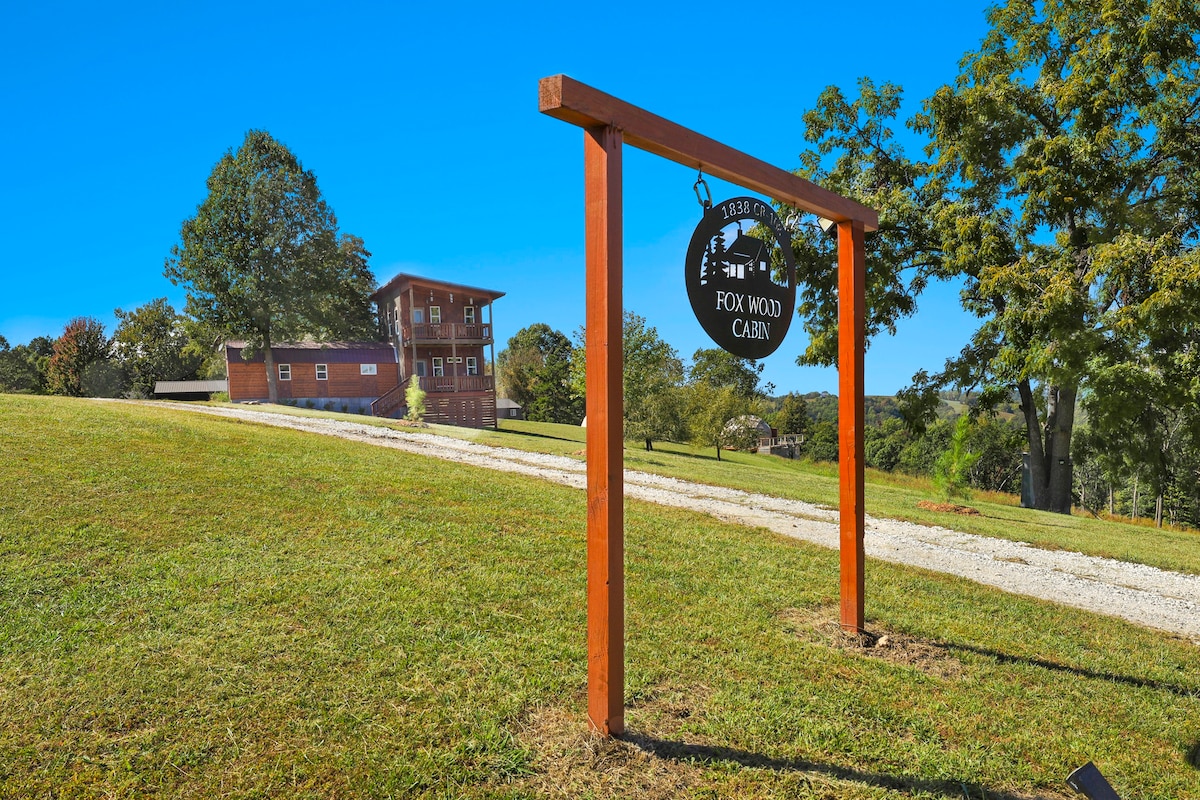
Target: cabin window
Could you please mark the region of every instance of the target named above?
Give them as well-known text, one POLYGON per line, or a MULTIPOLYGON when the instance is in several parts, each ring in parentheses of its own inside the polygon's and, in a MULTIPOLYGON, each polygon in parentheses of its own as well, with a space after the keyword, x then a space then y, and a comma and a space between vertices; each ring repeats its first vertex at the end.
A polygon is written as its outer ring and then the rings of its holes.
POLYGON ((476 320, 475 310, 475 306, 465 306, 463 310, 465 324, 475 324, 476 320))
POLYGON ((413 307, 412 312, 413 320, 414 324, 423 324, 425 320, 424 319, 424 309, 413 307))
POLYGON ((434 377, 440 377, 444 376, 444 359, 441 357, 434 357, 432 360, 432 369, 434 377))
POLYGON ((369 364, 360 364, 360 375, 368 376, 371 375, 377 375, 377 365, 373 363, 369 364))
POLYGON ((466 357, 466 374, 469 376, 479 375, 478 368, 477 357, 466 357))
POLYGON ((315 364, 316 378, 318 380, 328 380, 328 368, 326 364, 315 364))
POLYGON ((415 362, 415 374, 419 377, 427 377, 427 363, 423 360, 419 360, 415 362))
POLYGON ((279 379, 284 381, 291 380, 291 368, 290 364, 278 364, 278 373, 279 379))
POLYGON ((429 306, 429 318, 431 324, 441 324, 441 310, 440 306, 429 306))

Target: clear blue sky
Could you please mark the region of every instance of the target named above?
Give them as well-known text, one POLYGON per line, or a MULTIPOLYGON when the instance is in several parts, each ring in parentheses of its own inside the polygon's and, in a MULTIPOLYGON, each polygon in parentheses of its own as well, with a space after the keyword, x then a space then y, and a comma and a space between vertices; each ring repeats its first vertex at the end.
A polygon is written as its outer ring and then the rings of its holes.
MULTIPOLYGON (((205 181, 215 162, 253 127, 269 130, 313 170, 344 231, 364 238, 380 283, 401 271, 507 291, 495 307, 497 350, 519 328, 541 320, 570 335, 583 321, 582 131, 537 112, 537 81, 560 72, 785 169, 798 166, 801 114, 827 84, 851 90, 860 75, 903 84, 910 107, 956 75, 957 61, 984 36, 983 0, 901 3, 866 0, 850 6, 785 3, 373 3, 347 2, 65 3, 9 3, 0 32, 3 186, 0 196, 0 333, 15 345, 38 335, 57 336, 72 316, 96 316, 112 333, 115 307, 129 310, 164 295, 181 311, 185 293, 162 277, 163 263, 181 227, 206 195, 205 181)), ((691 314, 683 281, 682 259, 699 214, 691 170, 627 147, 625 159, 625 307, 646 317, 685 358, 710 343, 691 314)), ((934 287, 896 336, 877 339, 867 356, 866 392, 892 395, 921 367, 935 369, 961 348, 974 325, 959 309, 955 287, 934 287)), ((836 391, 836 372, 795 366, 806 337, 797 323, 780 349, 766 361, 766 376, 779 391, 836 391)), ((744 191, 710 180, 717 201, 744 191)))

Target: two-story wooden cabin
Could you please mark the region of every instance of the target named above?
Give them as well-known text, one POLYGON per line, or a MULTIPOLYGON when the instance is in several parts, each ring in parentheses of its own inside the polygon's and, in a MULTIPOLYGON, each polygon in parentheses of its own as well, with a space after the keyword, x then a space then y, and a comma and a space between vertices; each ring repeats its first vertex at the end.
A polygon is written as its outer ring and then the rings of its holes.
POLYGON ((492 305, 504 292, 438 281, 400 273, 374 293, 382 333, 399 354, 399 382, 396 388, 378 399, 371 407, 376 416, 393 416, 404 411, 405 392, 411 381, 417 380, 426 394, 426 421, 472 427, 494 426, 496 422, 492 305))

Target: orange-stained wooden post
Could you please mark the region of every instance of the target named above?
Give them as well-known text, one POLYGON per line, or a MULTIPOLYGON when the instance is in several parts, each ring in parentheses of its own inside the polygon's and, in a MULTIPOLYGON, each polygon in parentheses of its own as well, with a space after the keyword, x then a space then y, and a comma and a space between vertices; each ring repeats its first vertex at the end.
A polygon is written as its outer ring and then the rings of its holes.
POLYGON ((588 717, 594 729, 607 736, 624 732, 623 442, 622 233, 622 134, 617 128, 606 126, 585 129, 586 342, 587 494, 588 717))
POLYGON ((841 308, 839 312, 842 606, 842 627, 862 630, 864 621, 863 544, 863 372, 865 272, 864 233, 879 228, 876 211, 563 75, 555 75, 539 81, 539 109, 545 113, 585 129, 585 173, 587 305, 586 309, 588 509, 588 712, 591 725, 606 736, 623 732, 624 629, 623 538, 621 150, 622 142, 723 179, 838 223, 841 308))
POLYGON ((838 222, 838 276, 839 298, 838 340, 839 390, 840 559, 840 619, 843 630, 863 631, 865 622, 864 601, 864 539, 865 517, 864 482, 864 420, 865 280, 865 232, 861 220, 838 222))

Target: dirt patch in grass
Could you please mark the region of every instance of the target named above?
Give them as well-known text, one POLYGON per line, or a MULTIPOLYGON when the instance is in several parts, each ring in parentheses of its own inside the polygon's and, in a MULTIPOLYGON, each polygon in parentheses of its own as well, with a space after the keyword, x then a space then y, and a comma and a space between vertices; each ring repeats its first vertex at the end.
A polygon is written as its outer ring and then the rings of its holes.
MULTIPOLYGON (((703 686, 697 691, 660 690, 650 697, 632 702, 626 709, 626 725, 639 733, 624 739, 607 739, 590 730, 584 713, 557 707, 541 708, 532 713, 517 735, 518 741, 533 754, 533 772, 518 784, 540 796, 565 798, 622 796, 665 800, 685 795, 704 784, 703 770, 692 764, 660 757, 636 744, 641 737, 672 738, 677 737, 685 720, 695 714, 705 701, 707 690, 703 686)), ((586 706, 586 698, 580 698, 572 707, 586 706)))
POLYGON ((981 512, 973 507, 964 506, 950 503, 937 503, 930 501, 922 500, 916 504, 918 508, 925 510, 944 513, 953 513, 968 516, 981 516, 981 512))
POLYGON ((804 639, 820 643, 844 652, 852 652, 866 657, 912 668, 929 675, 942 678, 954 678, 963 674, 965 668, 962 662, 943 645, 934 641, 873 626, 869 630, 856 634, 843 631, 840 626, 839 607, 835 604, 827 604, 807 609, 788 608, 778 613, 779 618, 785 622, 788 631, 804 639))

